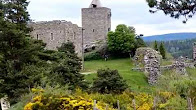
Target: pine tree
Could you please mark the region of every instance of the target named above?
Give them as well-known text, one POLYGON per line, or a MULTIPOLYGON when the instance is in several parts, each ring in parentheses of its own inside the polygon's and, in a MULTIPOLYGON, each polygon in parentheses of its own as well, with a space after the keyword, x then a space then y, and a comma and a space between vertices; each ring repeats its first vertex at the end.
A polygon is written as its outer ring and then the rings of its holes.
POLYGON ((160 44, 159 51, 160 49, 160 54, 162 55, 163 59, 166 59, 166 52, 163 42, 160 44))
POLYGON ((154 48, 157 52, 159 50, 158 47, 157 41, 155 41, 154 44, 154 48))
POLYGON ((35 83, 39 83, 39 73, 40 75, 39 69, 36 65, 39 61, 38 54, 44 49, 44 45, 41 41, 32 40, 30 36, 29 35, 30 30, 27 26, 27 23, 29 20, 27 9, 28 2, 25 0, 3 0, 0 4, 0 54, 3 58, 1 59, 0 66, 0 94, 5 95, 7 95, 11 102, 11 103, 15 103, 19 97, 23 94, 28 92, 29 88, 33 87, 35 83))
POLYGON ((52 76, 55 76, 54 82, 55 82, 63 86, 66 85, 68 85, 71 90, 75 89, 75 88, 79 87, 83 89, 89 88, 88 87, 86 81, 84 81, 84 75, 83 75, 79 73, 81 69, 81 60, 77 55, 75 52, 75 47, 72 42, 67 42, 69 43, 63 43, 61 47, 58 48, 58 52, 57 56, 60 56, 61 58, 54 67, 51 73, 52 76))

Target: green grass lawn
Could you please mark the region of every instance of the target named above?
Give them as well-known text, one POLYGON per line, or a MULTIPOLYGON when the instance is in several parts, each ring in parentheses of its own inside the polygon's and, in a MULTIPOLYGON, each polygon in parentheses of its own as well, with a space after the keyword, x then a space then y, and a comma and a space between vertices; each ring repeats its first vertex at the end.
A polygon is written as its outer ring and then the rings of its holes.
POLYGON ((120 74, 126 81, 130 88, 134 91, 151 92, 153 88, 152 87, 148 85, 147 78, 144 74, 144 73, 130 70, 134 67, 134 64, 129 60, 131 59, 127 58, 125 59, 115 59, 106 61, 102 60, 86 61, 85 64, 85 71, 82 72, 85 73, 93 73, 91 74, 85 75, 86 80, 90 82, 92 84, 94 78, 96 78, 96 71, 99 69, 108 69, 106 68, 114 69, 118 70, 120 74))

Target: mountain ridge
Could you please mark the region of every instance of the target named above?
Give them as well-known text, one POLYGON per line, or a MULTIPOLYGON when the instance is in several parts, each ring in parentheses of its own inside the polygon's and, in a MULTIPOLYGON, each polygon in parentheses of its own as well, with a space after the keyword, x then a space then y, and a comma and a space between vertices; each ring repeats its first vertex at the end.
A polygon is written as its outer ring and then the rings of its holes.
POLYGON ((148 42, 151 41, 156 41, 154 40, 159 41, 164 41, 179 40, 192 39, 196 38, 196 32, 184 32, 180 33, 171 33, 159 35, 145 36, 143 37, 144 41, 148 42))

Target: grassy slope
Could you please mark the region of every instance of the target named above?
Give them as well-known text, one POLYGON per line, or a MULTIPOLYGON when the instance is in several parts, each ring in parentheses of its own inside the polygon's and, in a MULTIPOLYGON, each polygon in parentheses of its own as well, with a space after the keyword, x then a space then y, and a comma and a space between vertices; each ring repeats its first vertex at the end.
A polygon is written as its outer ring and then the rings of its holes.
MULTIPOLYGON (((147 78, 142 72, 133 71, 130 69, 134 67, 134 63, 131 62, 129 58, 126 59, 116 59, 110 60, 106 62, 107 61, 102 60, 86 61, 85 64, 85 71, 83 72, 92 73, 92 74, 85 75, 86 80, 90 82, 92 84, 94 78, 96 78, 96 71, 99 69, 106 69, 108 68, 113 69, 117 69, 122 77, 126 80, 127 84, 129 85, 131 89, 137 92, 153 92, 155 90, 156 86, 154 87, 148 85, 147 78)), ((196 69, 187 69, 187 71, 189 75, 189 77, 194 78, 196 78, 196 69)), ((171 59, 170 61, 164 60, 161 65, 168 65, 172 64, 172 63, 171 59)), ((172 71, 167 71, 171 74, 172 74, 172 71)), ((165 76, 165 72, 161 73, 165 76)), ((168 82, 169 84, 169 81, 168 82)))
POLYGON ((132 90, 137 91, 149 92, 153 89, 152 87, 148 85, 146 76, 141 72, 133 71, 131 71, 131 68, 134 67, 133 63, 131 63, 130 59, 126 58, 128 59, 120 59, 110 60, 106 62, 107 61, 102 60, 86 61, 85 64, 85 71, 83 72, 89 72, 94 74, 89 74, 85 76, 86 80, 90 81, 92 83, 94 77, 95 79, 96 75, 97 74, 95 74, 98 69, 106 69, 108 68, 113 69, 117 69, 122 77, 126 80, 128 85, 129 85, 132 90))

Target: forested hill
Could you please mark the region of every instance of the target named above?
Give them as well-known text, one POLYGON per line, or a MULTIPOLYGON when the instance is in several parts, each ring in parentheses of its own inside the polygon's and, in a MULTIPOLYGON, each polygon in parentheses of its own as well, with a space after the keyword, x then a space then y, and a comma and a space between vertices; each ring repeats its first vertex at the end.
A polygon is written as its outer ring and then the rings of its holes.
MULTIPOLYGON (((174 58, 178 58, 178 57, 182 56, 186 57, 187 56, 190 58, 192 58, 193 48, 193 43, 196 42, 196 38, 194 39, 179 40, 165 41, 164 42, 165 47, 167 51, 167 52, 171 53, 174 58)), ((154 41, 152 42, 146 42, 148 46, 149 46, 153 47, 154 41)), ((160 45, 160 43, 162 42, 158 41, 158 45, 160 45)))
POLYGON ((196 38, 196 33, 172 33, 170 34, 157 35, 149 36, 145 36, 143 37, 144 41, 148 41, 146 42, 151 41, 156 41, 154 40, 159 41, 164 41, 179 40, 192 39, 196 38))

